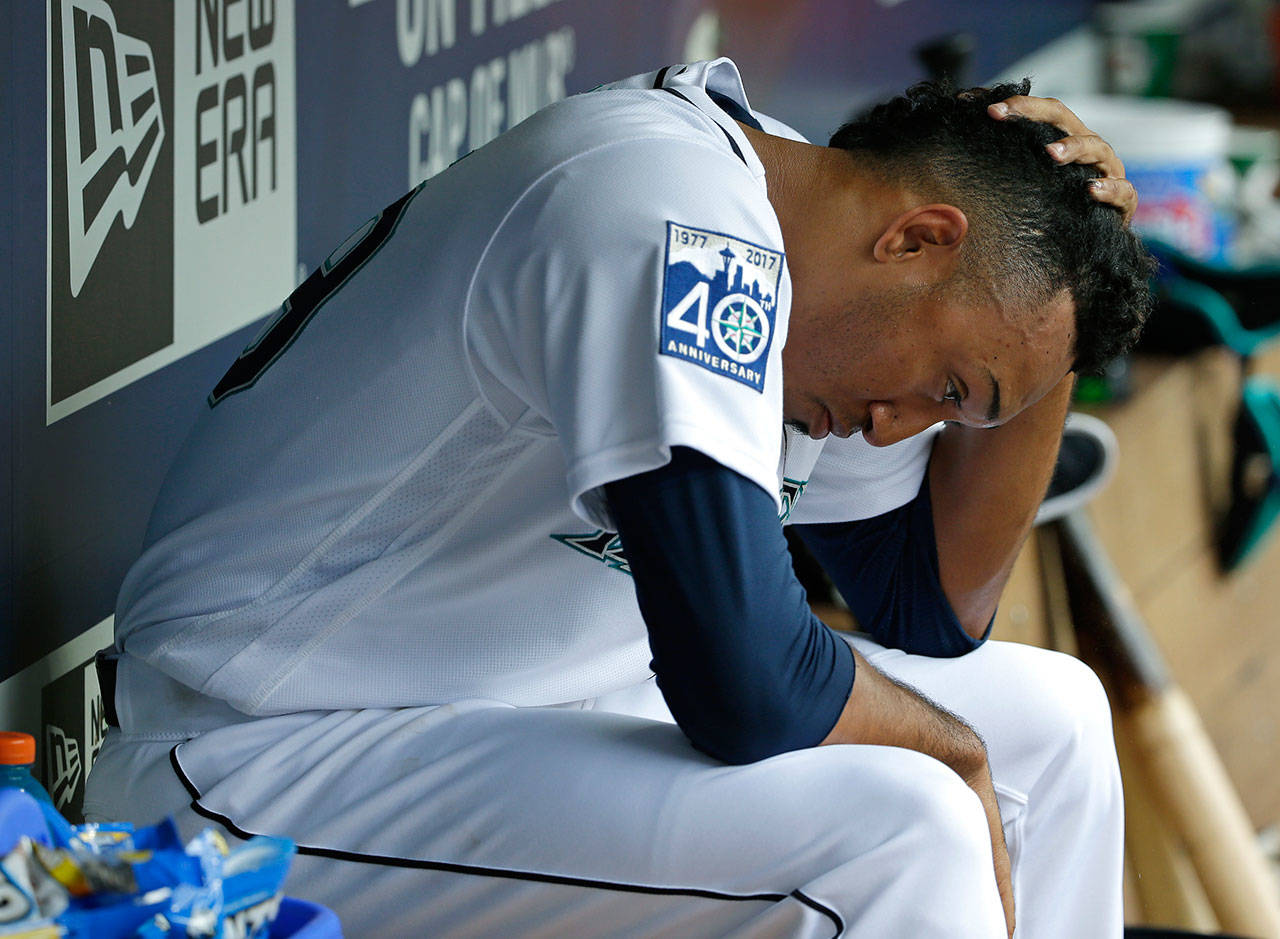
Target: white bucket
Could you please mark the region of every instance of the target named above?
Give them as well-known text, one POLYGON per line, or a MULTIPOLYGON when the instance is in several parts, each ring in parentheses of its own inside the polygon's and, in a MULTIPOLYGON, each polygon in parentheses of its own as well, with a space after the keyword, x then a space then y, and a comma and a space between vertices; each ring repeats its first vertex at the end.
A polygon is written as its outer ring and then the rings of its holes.
POLYGON ((1139 205, 1133 222, 1136 229, 1204 260, 1222 260, 1227 253, 1233 225, 1229 208, 1233 178, 1227 158, 1232 124, 1228 111, 1214 106, 1175 100, 1111 96, 1083 96, 1066 102, 1093 132, 1109 141, 1125 164, 1126 172, 1138 191, 1139 205))

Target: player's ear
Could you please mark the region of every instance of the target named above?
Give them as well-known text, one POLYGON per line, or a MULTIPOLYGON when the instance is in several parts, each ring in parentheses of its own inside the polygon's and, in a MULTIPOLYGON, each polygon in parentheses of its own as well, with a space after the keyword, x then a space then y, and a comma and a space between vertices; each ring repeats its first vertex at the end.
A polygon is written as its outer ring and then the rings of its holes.
POLYGON ((886 263, 909 261, 932 255, 953 255, 967 235, 968 224, 966 215, 957 207, 947 204, 929 204, 912 208, 893 219, 878 238, 873 248, 874 260, 886 263))

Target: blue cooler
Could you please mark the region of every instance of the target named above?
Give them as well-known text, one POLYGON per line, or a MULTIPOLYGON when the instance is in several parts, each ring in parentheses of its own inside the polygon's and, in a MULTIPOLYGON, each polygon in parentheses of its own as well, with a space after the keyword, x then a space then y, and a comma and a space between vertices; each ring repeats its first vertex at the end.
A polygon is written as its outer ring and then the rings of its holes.
POLYGON ((1229 112, 1215 106, 1177 100, 1114 96, 1084 96, 1064 101, 1096 133, 1108 141, 1124 163, 1127 175, 1139 192, 1139 204, 1132 224, 1142 235, 1174 247, 1192 257, 1205 261, 1226 261, 1235 229, 1234 201, 1235 176, 1228 159, 1232 126, 1229 112))

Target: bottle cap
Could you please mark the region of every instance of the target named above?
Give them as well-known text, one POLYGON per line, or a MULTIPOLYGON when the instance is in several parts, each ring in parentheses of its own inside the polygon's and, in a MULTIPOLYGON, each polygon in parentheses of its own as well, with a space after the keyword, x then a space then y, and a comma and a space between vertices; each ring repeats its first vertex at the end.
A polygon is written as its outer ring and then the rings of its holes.
POLYGON ((20 732, 0 732, 0 765, 31 764, 35 762, 35 740, 32 735, 20 732))

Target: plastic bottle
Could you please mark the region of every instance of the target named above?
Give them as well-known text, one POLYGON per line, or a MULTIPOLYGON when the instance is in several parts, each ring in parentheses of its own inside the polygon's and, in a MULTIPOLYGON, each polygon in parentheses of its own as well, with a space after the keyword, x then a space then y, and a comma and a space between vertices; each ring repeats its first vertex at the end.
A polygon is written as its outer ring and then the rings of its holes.
POLYGON ((29 733, 0 731, 0 789, 9 788, 23 790, 39 801, 53 807, 53 801, 46 789, 37 781, 31 771, 35 758, 35 740, 29 733))
POLYGON ((19 732, 0 732, 0 792, 16 790, 25 793, 33 799, 42 813, 47 827, 48 843, 65 846, 75 837, 70 823, 59 812, 48 792, 35 778, 31 772, 31 768, 35 761, 35 740, 31 735, 19 732))

